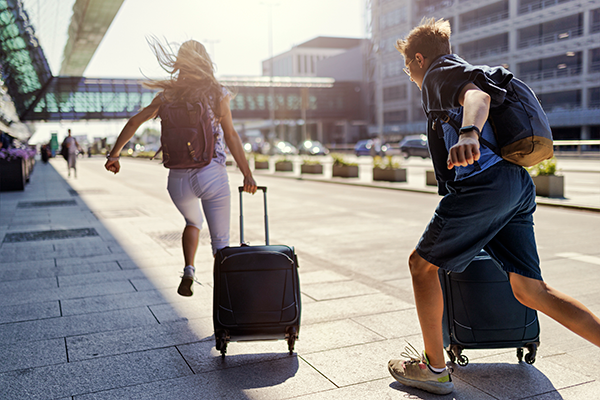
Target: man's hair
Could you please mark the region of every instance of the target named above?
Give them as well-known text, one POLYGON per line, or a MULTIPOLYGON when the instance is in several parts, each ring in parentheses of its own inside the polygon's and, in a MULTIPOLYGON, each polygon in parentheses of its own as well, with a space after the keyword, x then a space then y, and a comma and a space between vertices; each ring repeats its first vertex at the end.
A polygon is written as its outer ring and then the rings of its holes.
POLYGON ((405 39, 398 39, 395 46, 398 51, 407 59, 414 59, 416 53, 420 53, 427 58, 435 58, 439 56, 450 54, 451 50, 450 42, 451 30, 450 24, 447 20, 431 18, 424 17, 421 21, 419 25, 413 28, 405 39))

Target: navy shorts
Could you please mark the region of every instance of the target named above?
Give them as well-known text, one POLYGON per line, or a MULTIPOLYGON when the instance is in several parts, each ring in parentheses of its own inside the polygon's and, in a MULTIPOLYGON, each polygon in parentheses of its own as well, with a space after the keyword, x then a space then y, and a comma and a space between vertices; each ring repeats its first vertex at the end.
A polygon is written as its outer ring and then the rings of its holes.
POLYGON ((523 168, 503 160, 478 174, 460 181, 447 182, 449 193, 440 202, 433 217, 419 241, 415 251, 425 260, 442 269, 455 272, 462 272, 483 248, 508 272, 513 272, 526 277, 542 280, 533 225, 533 213, 536 207, 535 198, 535 187, 529 173, 523 168))

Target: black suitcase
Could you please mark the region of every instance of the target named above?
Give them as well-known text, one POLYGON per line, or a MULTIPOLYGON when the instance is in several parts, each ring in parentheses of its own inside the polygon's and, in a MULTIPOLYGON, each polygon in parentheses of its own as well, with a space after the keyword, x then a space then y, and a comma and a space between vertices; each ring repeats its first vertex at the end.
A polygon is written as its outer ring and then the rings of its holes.
POLYGON ((525 357, 525 361, 530 364, 534 364, 539 343, 540 328, 536 311, 526 307, 517 301, 512 292, 507 273, 483 250, 462 273, 447 272, 439 268, 439 276, 444 296, 443 333, 444 346, 451 361, 463 366, 468 365, 468 358, 462 353, 463 349, 517 348, 517 359, 522 362, 525 347, 529 350, 525 357))
POLYGON ((285 245, 269 245, 266 187, 259 187, 264 196, 265 245, 251 246, 244 243, 243 227, 242 187, 240 187, 240 238, 241 246, 223 248, 216 253, 214 267, 214 283, 213 320, 217 350, 225 357, 227 345, 230 341, 243 341, 285 339, 288 344, 288 350, 292 355, 299 332, 301 308, 297 258, 293 248, 285 245))

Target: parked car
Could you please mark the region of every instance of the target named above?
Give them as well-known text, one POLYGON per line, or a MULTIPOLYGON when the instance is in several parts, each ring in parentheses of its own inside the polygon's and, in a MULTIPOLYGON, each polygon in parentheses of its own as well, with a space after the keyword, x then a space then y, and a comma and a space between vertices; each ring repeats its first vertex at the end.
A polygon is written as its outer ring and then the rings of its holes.
POLYGON ((413 156, 418 156, 424 158, 429 158, 430 156, 429 151, 427 145, 427 135, 415 135, 413 136, 407 136, 401 141, 399 146, 401 154, 406 158, 413 156))
POLYGON ((390 144, 377 145, 377 139, 369 139, 367 140, 361 140, 356 143, 354 149, 356 156, 371 155, 376 156, 374 155, 385 156, 390 144))
POLYGON ((300 154, 315 155, 325 155, 329 154, 329 150, 321 143, 317 141, 307 140, 300 145, 299 152, 300 154))
POLYGON ((293 155, 298 154, 298 149, 290 143, 286 141, 279 141, 275 142, 271 150, 267 143, 265 143, 265 147, 263 148, 263 152, 267 154, 282 155, 293 155))

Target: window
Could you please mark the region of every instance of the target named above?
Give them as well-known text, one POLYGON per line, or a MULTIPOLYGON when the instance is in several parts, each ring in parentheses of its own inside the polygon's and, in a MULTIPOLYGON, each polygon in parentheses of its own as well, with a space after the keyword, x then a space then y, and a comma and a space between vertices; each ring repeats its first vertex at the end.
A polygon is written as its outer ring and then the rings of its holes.
POLYGON ((396 111, 384 112, 384 122, 385 124, 394 123, 402 123, 407 122, 407 110, 400 110, 396 111))
POLYGON ((402 100, 407 98, 407 89, 406 85, 398 85, 394 86, 387 87, 383 89, 383 98, 385 102, 398 100, 402 100))

